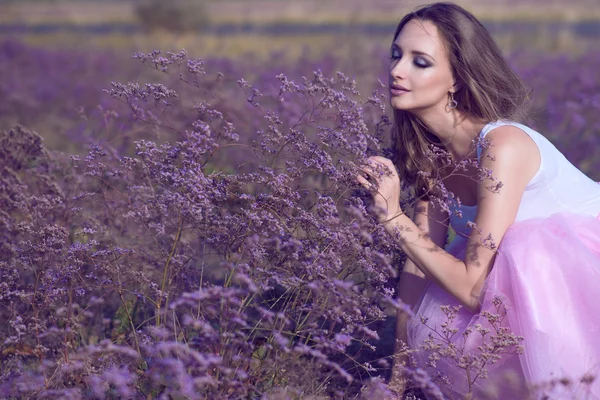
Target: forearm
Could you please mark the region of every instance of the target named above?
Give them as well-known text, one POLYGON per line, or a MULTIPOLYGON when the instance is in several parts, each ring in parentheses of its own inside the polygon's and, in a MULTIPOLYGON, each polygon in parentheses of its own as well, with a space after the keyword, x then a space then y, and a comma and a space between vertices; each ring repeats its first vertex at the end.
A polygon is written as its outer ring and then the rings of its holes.
MULTIPOLYGON (((407 323, 410 317, 404 310, 399 310, 397 313, 393 364, 392 375, 390 382, 391 388, 400 392, 404 389, 407 379, 403 366, 409 366, 409 355, 403 349, 408 343, 407 323)), ((399 277, 398 292, 400 299, 414 311, 415 306, 423 291, 427 285, 427 281, 423 275, 410 260, 407 260, 399 277)))
MULTIPOLYGON (((403 269, 400 273, 398 287, 398 296, 403 303, 409 306, 412 311, 415 311, 416 304, 426 287, 428 282, 423 275, 410 260, 407 260, 403 269)), ((401 340, 404 343, 408 344, 406 326, 409 316, 405 311, 399 309, 397 316, 397 327, 396 332, 397 339, 401 340)))
POLYGON ((385 228, 396 240, 409 259, 427 278, 440 286, 456 298, 464 305, 472 311, 477 311, 479 306, 477 297, 472 294, 475 282, 471 282, 465 262, 456 258, 437 245, 426 235, 421 231, 413 221, 403 213, 385 223, 385 228))

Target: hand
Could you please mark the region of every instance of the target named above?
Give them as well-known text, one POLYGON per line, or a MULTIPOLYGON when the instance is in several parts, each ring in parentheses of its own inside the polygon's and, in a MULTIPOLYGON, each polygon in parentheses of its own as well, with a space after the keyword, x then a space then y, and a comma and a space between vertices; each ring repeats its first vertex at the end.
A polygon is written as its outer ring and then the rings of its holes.
POLYGON ((372 193, 375 206, 381 210, 378 216, 380 222, 384 222, 402 213, 400 206, 400 180, 396 169, 392 161, 386 158, 378 156, 369 157, 367 164, 362 167, 361 171, 364 175, 360 174, 356 176, 357 182, 367 189, 372 193))

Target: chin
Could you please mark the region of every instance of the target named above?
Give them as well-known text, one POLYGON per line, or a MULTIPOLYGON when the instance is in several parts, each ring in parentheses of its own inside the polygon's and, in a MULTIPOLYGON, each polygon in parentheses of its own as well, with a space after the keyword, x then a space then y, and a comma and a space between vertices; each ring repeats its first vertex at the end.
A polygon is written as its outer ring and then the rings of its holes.
POLYGON ((400 99, 391 99, 389 103, 390 103, 391 108, 395 110, 405 111, 409 111, 415 108, 410 105, 406 104, 406 102, 400 101, 398 100, 400 99))
POLYGON ((432 111, 443 110, 444 105, 440 103, 433 103, 435 102, 427 103, 415 104, 414 102, 406 101, 410 99, 404 99, 396 97, 391 98, 389 103, 392 109, 402 111, 409 112, 416 115, 421 115, 424 113, 429 113, 432 111))

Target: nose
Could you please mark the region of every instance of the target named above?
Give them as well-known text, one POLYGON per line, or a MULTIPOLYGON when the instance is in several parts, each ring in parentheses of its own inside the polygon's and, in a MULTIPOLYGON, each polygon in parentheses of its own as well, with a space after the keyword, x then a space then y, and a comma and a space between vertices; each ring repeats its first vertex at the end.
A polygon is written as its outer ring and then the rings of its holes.
POLYGON ((394 60, 391 61, 390 70, 390 75, 392 79, 396 80, 400 80, 406 77, 406 61, 405 57, 402 57, 402 58, 394 60))

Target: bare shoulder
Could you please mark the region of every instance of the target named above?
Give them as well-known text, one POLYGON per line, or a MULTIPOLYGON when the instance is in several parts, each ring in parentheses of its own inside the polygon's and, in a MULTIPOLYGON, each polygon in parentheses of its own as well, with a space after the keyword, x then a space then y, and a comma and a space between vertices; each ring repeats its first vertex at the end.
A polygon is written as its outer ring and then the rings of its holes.
POLYGON ((525 156, 530 157, 535 154, 539 155, 539 150, 533 139, 524 131, 518 127, 510 125, 503 125, 492 130, 485 136, 488 144, 484 149, 484 151, 491 155, 498 154, 507 156, 512 155, 517 157, 525 155, 525 156))
POLYGON ((509 125, 505 125, 493 129, 486 136, 487 143, 484 147, 480 160, 483 167, 493 171, 495 177, 507 184, 509 182, 521 183, 525 185, 532 179, 538 170, 541 164, 541 155, 538 147, 534 140, 524 131, 518 127, 509 125))

